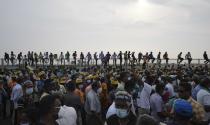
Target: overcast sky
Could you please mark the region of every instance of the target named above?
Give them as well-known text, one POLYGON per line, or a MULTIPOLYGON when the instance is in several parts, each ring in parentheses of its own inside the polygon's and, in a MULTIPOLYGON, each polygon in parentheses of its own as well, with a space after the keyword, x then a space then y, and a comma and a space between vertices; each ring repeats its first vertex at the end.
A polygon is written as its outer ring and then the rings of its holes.
POLYGON ((182 51, 184 54, 188 51, 192 52, 193 57, 202 57, 203 51, 210 53, 210 0, 0 0, 0 56, 6 51, 8 52, 12 50, 16 52, 22 51, 27 52, 28 50, 41 51, 48 51, 57 52, 70 50, 70 52, 75 50, 80 51, 115 51, 123 50, 140 51, 144 52, 149 51, 156 53, 159 51, 168 51, 170 56, 176 56, 178 52, 182 51))

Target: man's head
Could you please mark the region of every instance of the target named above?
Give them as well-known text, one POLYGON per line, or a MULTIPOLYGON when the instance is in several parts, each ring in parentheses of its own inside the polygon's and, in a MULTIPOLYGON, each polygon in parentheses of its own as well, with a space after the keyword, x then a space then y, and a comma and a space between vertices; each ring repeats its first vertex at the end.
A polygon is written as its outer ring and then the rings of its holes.
POLYGON ((68 82, 66 85, 68 91, 70 92, 74 92, 76 88, 76 87, 75 83, 71 82, 68 82))
POLYGON ((183 82, 179 84, 179 88, 178 93, 180 98, 187 100, 189 99, 191 95, 191 91, 192 87, 189 83, 185 82, 183 82))
POLYGON ((161 95, 162 95, 162 94, 164 90, 164 85, 159 83, 157 85, 156 83, 155 91, 161 95))
POLYGON ((137 120, 137 124, 135 125, 159 125, 159 123, 152 117, 148 115, 141 115, 137 120))
POLYGON ((126 83, 131 80, 131 77, 129 72, 122 72, 120 75, 120 81, 126 83))
POLYGON ((8 84, 9 87, 12 88, 17 84, 17 78, 16 77, 12 77, 8 84))
POLYGON ((210 88, 210 78, 208 77, 204 77, 201 81, 200 85, 205 88, 210 88))
POLYGON ((96 93, 99 87, 99 82, 98 81, 94 81, 92 84, 92 88, 96 93))

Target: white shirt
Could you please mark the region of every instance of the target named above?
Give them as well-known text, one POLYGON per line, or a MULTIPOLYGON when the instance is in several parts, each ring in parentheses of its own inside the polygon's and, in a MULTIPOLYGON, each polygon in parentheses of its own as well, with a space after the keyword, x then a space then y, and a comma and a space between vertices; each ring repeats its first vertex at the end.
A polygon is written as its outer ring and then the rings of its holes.
POLYGON ((158 115, 157 113, 162 112, 163 111, 164 103, 161 96, 159 94, 155 93, 153 94, 152 94, 150 99, 151 107, 151 116, 153 116, 156 120, 160 121, 161 120, 158 115))
MULTIPOLYGON (((207 90, 203 89, 201 89, 197 94, 197 102, 201 104, 203 106, 210 106, 210 94, 207 90)), ((205 114, 205 118, 206 120, 210 119, 210 112, 209 112, 205 114)))
POLYGON ((64 105, 64 106, 61 107, 58 114, 58 119, 55 121, 60 125, 76 125, 77 115, 77 114, 74 108, 70 107, 64 105))
POLYGON ((137 94, 141 95, 140 96, 139 95, 140 99, 137 99, 137 106, 141 108, 148 109, 149 111, 150 107, 150 95, 152 91, 152 89, 151 85, 148 84, 144 82, 144 86, 141 92, 137 94))
POLYGON ((170 83, 169 82, 166 86, 167 90, 169 93, 169 97, 171 97, 175 96, 174 88, 172 84, 170 83))

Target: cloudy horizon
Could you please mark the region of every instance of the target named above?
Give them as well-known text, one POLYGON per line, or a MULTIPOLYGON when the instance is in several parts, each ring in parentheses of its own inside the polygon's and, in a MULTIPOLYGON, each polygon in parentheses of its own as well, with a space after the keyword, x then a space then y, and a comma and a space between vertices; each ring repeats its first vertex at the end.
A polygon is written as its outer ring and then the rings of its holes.
POLYGON ((210 37, 210 4, 209 0, 136 0, 55 0, 0 0, 0 44, 0 55, 2 55, 6 52, 14 51, 15 52, 23 51, 25 53, 28 51, 47 51, 56 53, 70 51, 98 52, 102 51, 118 52, 127 50, 146 53, 152 51, 156 54, 160 51, 163 53, 167 50, 170 57, 176 57, 178 53, 182 51, 185 55, 189 50, 194 58, 202 58, 203 52, 206 51, 210 53, 209 45, 210 37))

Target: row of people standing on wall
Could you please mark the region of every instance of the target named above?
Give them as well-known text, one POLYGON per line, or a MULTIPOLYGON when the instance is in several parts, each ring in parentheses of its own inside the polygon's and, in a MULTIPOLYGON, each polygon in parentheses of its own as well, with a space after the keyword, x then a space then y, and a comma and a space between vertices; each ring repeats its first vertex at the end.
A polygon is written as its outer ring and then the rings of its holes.
MULTIPOLYGON (((9 65, 10 61, 12 65, 18 63, 20 67, 20 65, 23 64, 26 66, 28 65, 32 66, 36 66, 39 64, 46 65, 55 65, 55 61, 61 65, 67 65, 71 64, 72 65, 76 65, 78 64, 82 66, 84 65, 88 65, 88 66, 92 64, 98 65, 100 59, 100 64, 106 66, 110 64, 110 60, 114 61, 113 62, 112 65, 116 65, 119 63, 120 66, 125 65, 129 65, 134 66, 132 65, 140 64, 142 60, 144 65, 150 62, 154 63, 156 59, 156 63, 160 65, 163 59, 165 60, 167 65, 169 62, 169 56, 167 52, 165 52, 162 57, 160 51, 155 59, 153 52, 147 53, 145 55, 140 52, 136 56, 135 52, 125 51, 124 54, 121 50, 118 54, 115 51, 112 55, 109 51, 105 55, 103 51, 102 50, 99 54, 96 52, 92 55, 89 51, 86 56, 83 52, 81 52, 79 57, 76 50, 72 54, 72 59, 71 57, 70 59, 71 55, 68 50, 65 54, 61 51, 60 55, 47 52, 42 53, 41 51, 38 55, 36 52, 30 51, 25 55, 21 52, 16 56, 12 50, 11 54, 5 53, 4 58, 5 62, 9 65), (118 59, 120 61, 117 63, 118 59)), ((188 62, 189 66, 191 64, 192 60, 192 56, 190 52, 188 52, 185 56, 185 58, 188 62)), ((184 59, 182 56, 183 52, 180 52, 177 57, 177 64, 181 64, 182 63, 184 59)), ((203 55, 204 63, 207 64, 209 63, 209 59, 206 50, 203 55)))

